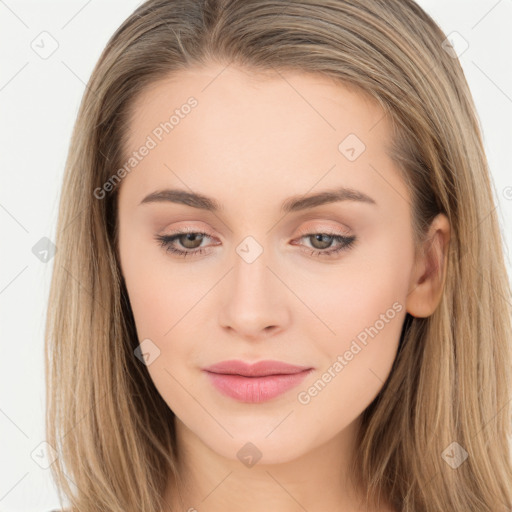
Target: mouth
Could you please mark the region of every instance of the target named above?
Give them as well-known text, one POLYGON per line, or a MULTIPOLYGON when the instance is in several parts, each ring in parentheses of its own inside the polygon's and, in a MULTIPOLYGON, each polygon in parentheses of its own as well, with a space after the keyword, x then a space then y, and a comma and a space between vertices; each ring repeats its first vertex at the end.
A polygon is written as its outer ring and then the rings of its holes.
POLYGON ((270 400, 297 386, 307 375, 313 371, 313 367, 299 366, 293 365, 278 361, 262 361, 252 364, 237 360, 221 362, 203 369, 216 389, 224 395, 241 402, 250 403, 258 403, 270 400))

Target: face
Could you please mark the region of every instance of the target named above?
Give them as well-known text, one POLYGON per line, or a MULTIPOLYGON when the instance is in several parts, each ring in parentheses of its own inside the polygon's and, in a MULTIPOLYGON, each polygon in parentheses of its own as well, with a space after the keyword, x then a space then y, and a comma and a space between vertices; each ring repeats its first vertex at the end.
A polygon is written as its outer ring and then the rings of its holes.
POLYGON ((252 449, 266 463, 286 462, 341 436, 378 394, 388 376, 397 351, 414 262, 409 193, 385 148, 391 141, 391 129, 380 107, 366 96, 317 76, 297 73, 262 77, 237 68, 210 67, 182 71, 169 80, 158 82, 137 99, 128 129, 127 160, 137 152, 120 185, 118 209, 119 255, 140 342, 139 357, 166 403, 175 413, 179 428, 217 453, 231 460, 252 449), (298 366, 306 371, 262 368, 274 377, 215 376, 203 369, 229 359, 252 363, 271 360, 298 366))

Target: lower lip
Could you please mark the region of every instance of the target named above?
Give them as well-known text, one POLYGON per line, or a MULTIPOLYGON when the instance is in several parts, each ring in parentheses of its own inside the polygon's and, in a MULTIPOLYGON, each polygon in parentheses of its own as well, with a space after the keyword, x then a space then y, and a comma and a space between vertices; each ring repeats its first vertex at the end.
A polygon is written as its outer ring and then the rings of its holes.
POLYGON ((224 374, 220 374, 206 371, 212 383, 219 391, 225 395, 241 402, 252 403, 258 403, 270 400, 282 394, 296 386, 313 370, 309 369, 298 373, 292 374, 271 375, 262 377, 246 377, 238 375, 224 374))

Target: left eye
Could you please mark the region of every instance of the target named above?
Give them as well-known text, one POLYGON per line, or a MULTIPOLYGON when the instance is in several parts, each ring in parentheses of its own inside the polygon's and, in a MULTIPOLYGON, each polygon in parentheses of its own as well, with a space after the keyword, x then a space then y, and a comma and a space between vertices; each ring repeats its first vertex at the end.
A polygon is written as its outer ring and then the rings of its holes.
MULTIPOLYGON (((155 238, 166 251, 185 257, 189 255, 203 254, 206 249, 200 247, 201 243, 205 237, 213 238, 205 232, 188 232, 181 232, 171 235, 157 235, 155 238), (180 249, 175 246, 178 241, 185 250, 180 249)), ((303 249, 311 255, 324 256, 328 256, 346 250, 352 246, 356 240, 356 236, 349 236, 332 233, 309 233, 301 236, 299 239, 307 238, 313 240, 318 246, 313 248, 307 247, 303 249), (334 241, 339 245, 333 249, 332 246, 334 241)))

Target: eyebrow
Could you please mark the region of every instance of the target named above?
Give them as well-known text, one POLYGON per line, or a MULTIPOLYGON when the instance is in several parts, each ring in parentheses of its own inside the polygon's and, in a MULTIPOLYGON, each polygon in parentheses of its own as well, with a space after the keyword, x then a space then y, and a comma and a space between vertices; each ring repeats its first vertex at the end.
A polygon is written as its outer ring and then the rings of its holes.
MULTIPOLYGON (((343 187, 335 189, 323 191, 315 194, 291 197, 284 201, 281 206, 281 212, 286 213, 300 211, 331 203, 345 201, 350 201, 359 202, 376 205, 376 201, 369 196, 357 190, 350 188, 343 187)), ((151 193, 144 198, 139 204, 166 202, 181 204, 195 208, 213 212, 218 212, 224 209, 222 205, 214 199, 198 193, 193 193, 178 189, 163 189, 151 193)))

